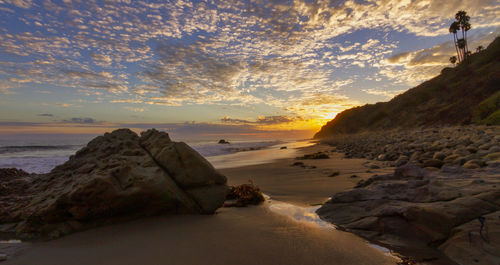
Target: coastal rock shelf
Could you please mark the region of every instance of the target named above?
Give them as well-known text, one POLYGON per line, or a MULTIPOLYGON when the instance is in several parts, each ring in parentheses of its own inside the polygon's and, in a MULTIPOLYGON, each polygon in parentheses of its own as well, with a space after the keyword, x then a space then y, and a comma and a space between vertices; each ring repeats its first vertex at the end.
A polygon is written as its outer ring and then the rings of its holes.
POLYGON ((54 168, 51 172, 41 175, 31 175, 21 171, 5 170, 0 171, 0 234, 14 234, 20 238, 43 237, 57 237, 75 231, 128 218, 165 213, 193 213, 210 214, 222 206, 228 189, 225 176, 220 174, 199 154, 184 143, 171 141, 167 133, 157 131, 152 129, 138 135, 127 129, 120 129, 95 138, 63 164, 54 168))
POLYGON ((432 264, 497 264, 500 259, 500 164, 495 164, 479 169, 464 169, 458 166, 452 167, 445 166, 440 171, 430 172, 410 163, 396 169, 394 174, 375 176, 359 183, 355 189, 335 194, 330 200, 317 210, 318 215, 323 219, 336 225, 341 229, 353 232, 367 239, 395 250, 418 261, 436 261, 432 264))

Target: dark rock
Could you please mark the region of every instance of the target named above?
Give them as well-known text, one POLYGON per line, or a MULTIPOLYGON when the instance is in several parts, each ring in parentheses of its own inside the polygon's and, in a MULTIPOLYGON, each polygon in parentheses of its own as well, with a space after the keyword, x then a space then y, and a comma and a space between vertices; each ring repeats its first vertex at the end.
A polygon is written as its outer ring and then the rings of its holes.
POLYGON ((364 166, 369 168, 372 169, 380 169, 380 166, 377 165, 373 163, 365 163, 364 166))
POLYGON ((394 176, 399 177, 415 177, 419 178, 424 177, 428 175, 428 172, 412 163, 408 163, 395 169, 395 171, 394 176))
POLYGON ((302 162, 295 162, 290 166, 299 166, 303 167, 306 165, 302 162))
POLYGON ((447 157, 446 156, 443 152, 437 152, 433 155, 433 159, 438 160, 443 160, 447 157))
POLYGON ((229 144, 231 143, 223 139, 222 139, 218 141, 218 144, 229 144))
POLYGON ((332 173, 327 177, 335 177, 340 175, 340 172, 337 171, 332 173))
POLYGON ((441 168, 441 167, 444 163, 443 161, 436 159, 432 159, 424 161, 423 165, 424 169, 426 167, 430 167, 441 168))
POLYGON ((329 158, 328 154, 321 152, 316 152, 318 153, 308 154, 307 154, 301 157, 297 157, 296 159, 327 159, 329 158))

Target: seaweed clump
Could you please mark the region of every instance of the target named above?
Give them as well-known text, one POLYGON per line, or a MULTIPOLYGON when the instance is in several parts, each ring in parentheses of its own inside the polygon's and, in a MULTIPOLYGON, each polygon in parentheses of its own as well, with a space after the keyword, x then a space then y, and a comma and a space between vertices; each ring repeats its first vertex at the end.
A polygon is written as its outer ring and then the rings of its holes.
POLYGON ((226 202, 224 203, 224 207, 245 207, 249 205, 257 205, 265 201, 265 199, 262 193, 258 187, 254 185, 251 180, 249 184, 244 184, 235 186, 231 186, 230 190, 226 197, 226 202))

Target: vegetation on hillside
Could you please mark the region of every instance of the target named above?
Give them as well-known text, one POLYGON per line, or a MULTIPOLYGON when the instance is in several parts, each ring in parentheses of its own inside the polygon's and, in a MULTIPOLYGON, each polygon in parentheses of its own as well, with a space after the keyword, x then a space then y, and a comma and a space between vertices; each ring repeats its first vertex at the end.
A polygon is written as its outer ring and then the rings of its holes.
POLYGON ((342 134, 396 128, 405 128, 425 126, 469 124, 481 124, 500 125, 500 38, 496 38, 487 48, 469 56, 466 63, 462 63, 453 68, 444 68, 440 75, 413 88, 387 102, 372 104, 353 108, 339 113, 333 120, 329 122, 316 134, 314 138, 321 138, 336 134, 342 134))

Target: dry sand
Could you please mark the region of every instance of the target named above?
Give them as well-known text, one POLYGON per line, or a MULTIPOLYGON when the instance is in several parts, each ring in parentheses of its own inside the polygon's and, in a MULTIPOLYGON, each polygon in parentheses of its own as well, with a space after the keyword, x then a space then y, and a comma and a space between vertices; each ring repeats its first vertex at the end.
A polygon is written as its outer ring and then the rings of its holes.
MULTIPOLYGON (((1 264, 43 265, 72 264, 267 264, 335 264, 343 265, 354 264, 396 264, 395 259, 371 247, 358 237, 352 234, 303 222, 299 222, 289 216, 276 213, 267 204, 245 208, 225 208, 218 210, 217 214, 212 216, 166 216, 142 219, 120 224, 98 228, 78 233, 48 242, 28 243, 19 244, 18 252, 1 264)), ((246 183, 250 178, 268 195, 273 199, 304 206, 323 202, 333 193, 351 188, 356 182, 373 174, 366 172, 366 168, 361 165, 365 160, 357 159, 342 159, 338 153, 328 160, 302 160, 308 166, 317 166, 314 169, 290 166, 296 159, 282 159, 269 163, 221 170, 228 178, 230 184, 246 183), (333 171, 339 171, 340 175, 336 177, 328 177, 333 171), (360 177, 350 178, 354 174, 360 177)), ((310 153, 322 150, 329 150, 327 146, 317 146, 303 148, 299 153, 310 153)), ((374 172, 389 172, 389 169, 374 170, 374 172)))

